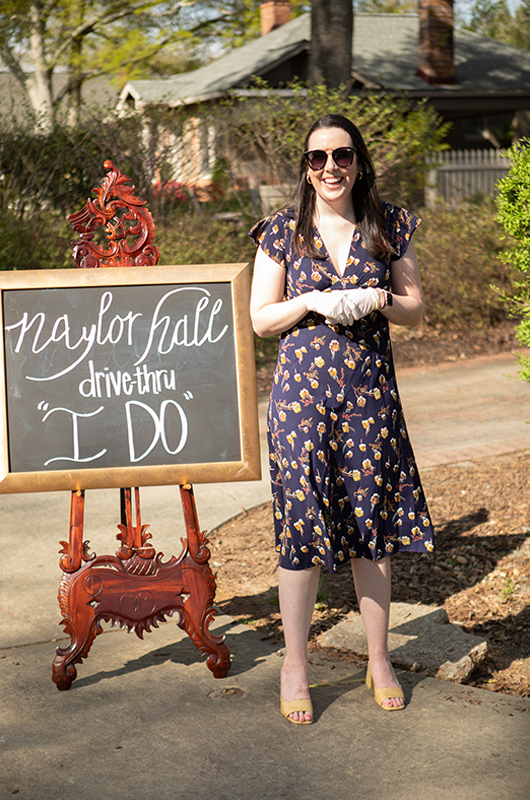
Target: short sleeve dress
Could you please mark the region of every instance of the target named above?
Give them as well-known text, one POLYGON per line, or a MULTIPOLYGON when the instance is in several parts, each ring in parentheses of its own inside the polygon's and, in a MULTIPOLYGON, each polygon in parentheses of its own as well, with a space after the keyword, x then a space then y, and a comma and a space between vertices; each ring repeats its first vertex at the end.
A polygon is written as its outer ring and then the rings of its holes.
MULTIPOLYGON (((280 567, 296 570, 322 564, 332 573, 355 557, 377 560, 398 552, 428 552, 434 550, 433 529, 408 435, 398 392, 387 319, 378 310, 349 326, 325 324, 324 318, 313 311, 281 336, 277 365, 274 373, 268 413, 268 436, 276 543, 280 567)), ((252 228, 250 235, 269 257, 286 269, 286 299, 314 290, 335 290, 374 286, 390 289, 391 260, 403 256, 419 220, 404 209, 383 202, 382 209, 385 229, 397 253, 380 261, 370 255, 357 230, 353 234, 348 261, 342 278, 335 270, 316 227, 314 231, 315 244, 322 255, 320 259, 297 255, 293 248, 294 213, 288 210, 264 219, 252 228)))

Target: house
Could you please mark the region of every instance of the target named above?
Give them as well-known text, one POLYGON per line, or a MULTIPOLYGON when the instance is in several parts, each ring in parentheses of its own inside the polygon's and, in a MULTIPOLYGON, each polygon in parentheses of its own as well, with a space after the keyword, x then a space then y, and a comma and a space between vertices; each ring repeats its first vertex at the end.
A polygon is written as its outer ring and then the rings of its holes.
MULTIPOLYGON (((453 149, 498 147, 507 144, 507 132, 513 128, 516 138, 530 133, 530 52, 465 30, 452 30, 452 3, 448 0, 420 0, 418 13, 380 14, 354 13, 352 93, 374 91, 426 100, 447 121, 453 123, 447 141, 453 149), (439 15, 432 12, 435 6, 442 10, 439 15)), ((121 92, 119 107, 139 112, 154 107, 173 108, 185 105, 198 126, 194 138, 197 153, 193 168, 196 175, 207 181, 212 165, 211 142, 214 133, 197 120, 204 119, 204 110, 227 95, 248 93, 254 78, 259 75, 273 90, 279 90, 294 79, 307 80, 311 43, 311 18, 309 13, 285 22, 285 2, 268 2, 261 5, 268 12, 262 16, 262 36, 201 68, 165 79, 129 81, 121 92)))
MULTIPOLYGON (((31 107, 27 94, 21 86, 19 82, 0 60, 0 99, 4 116, 4 122, 11 126, 19 125, 24 126, 28 119, 27 115, 31 107)), ((86 80, 82 85, 82 99, 88 112, 100 114, 116 107, 119 100, 119 89, 112 76, 103 75, 86 80)), ((52 76, 53 96, 57 97, 63 90, 68 81, 69 77, 66 72, 57 72, 52 76)), ((68 97, 61 101, 59 108, 60 113, 66 113, 68 109, 68 97)), ((27 79, 32 80, 32 72, 27 72, 27 79)))

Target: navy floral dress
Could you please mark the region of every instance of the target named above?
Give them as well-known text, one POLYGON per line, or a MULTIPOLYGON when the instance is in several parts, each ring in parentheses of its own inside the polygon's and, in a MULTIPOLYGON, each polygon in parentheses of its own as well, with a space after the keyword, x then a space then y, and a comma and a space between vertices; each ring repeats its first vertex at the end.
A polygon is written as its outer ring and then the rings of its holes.
MULTIPOLYGON (((326 324, 322 316, 312 312, 282 334, 268 410, 268 434, 276 543, 280 567, 296 570, 322 564, 332 572, 355 556, 377 560, 400 551, 426 552, 434 549, 433 530, 408 436, 398 393, 387 319, 376 311, 349 326, 326 324)), ((358 231, 354 231, 348 261, 342 278, 335 270, 318 230, 314 228, 315 243, 323 258, 300 257, 292 249, 294 214, 289 211, 264 219, 252 228, 250 235, 269 257, 286 269, 286 299, 314 290, 335 290, 374 286, 390 289, 390 262, 403 256, 419 220, 405 210, 384 202, 382 206, 385 228, 397 254, 379 261, 369 254, 358 231)))

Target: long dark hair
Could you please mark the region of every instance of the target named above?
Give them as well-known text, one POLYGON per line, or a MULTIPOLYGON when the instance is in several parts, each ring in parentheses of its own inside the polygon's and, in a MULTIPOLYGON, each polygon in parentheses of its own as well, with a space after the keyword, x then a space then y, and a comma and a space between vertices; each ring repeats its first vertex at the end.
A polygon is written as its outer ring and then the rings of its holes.
MULTIPOLYGON (((309 130, 304 143, 304 151, 308 150, 308 144, 311 134, 318 129, 340 128, 348 133, 356 151, 358 168, 361 175, 357 177, 352 190, 352 199, 357 226, 370 255, 380 258, 394 251, 383 227, 381 204, 376 184, 375 169, 361 134, 357 127, 348 119, 340 115, 329 114, 316 121, 309 130)), ((295 211, 296 221, 293 240, 295 251, 300 255, 308 255, 314 258, 323 258, 314 243, 313 231, 316 193, 314 187, 307 180, 307 165, 303 154, 300 160, 298 180, 295 193, 295 211)))

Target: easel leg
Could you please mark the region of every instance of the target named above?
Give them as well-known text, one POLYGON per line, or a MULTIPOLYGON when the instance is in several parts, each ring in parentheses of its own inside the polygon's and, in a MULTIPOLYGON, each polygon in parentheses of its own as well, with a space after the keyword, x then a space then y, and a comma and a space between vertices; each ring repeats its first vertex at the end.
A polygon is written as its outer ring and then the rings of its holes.
POLYGON ((208 562, 210 554, 204 533, 200 531, 192 485, 180 485, 180 490, 188 543, 188 561, 186 565, 193 566, 192 570, 185 569, 185 578, 192 589, 184 604, 184 618, 178 623, 188 634, 198 649, 204 653, 209 653, 206 663, 216 678, 223 678, 230 668, 230 653, 224 642, 224 636, 216 637, 209 632, 208 628, 216 613, 216 609, 212 605, 215 595, 216 586, 214 577, 208 562))
POLYGON ((62 625, 71 639, 70 646, 65 649, 57 648, 52 668, 52 678, 60 690, 68 689, 77 674, 74 664, 85 658, 97 633, 94 623, 94 609, 89 605, 81 605, 77 608, 71 597, 72 581, 88 567, 83 562, 94 562, 95 554, 88 554, 88 542, 83 542, 84 508, 84 489, 71 492, 70 529, 69 542, 60 542, 63 547, 61 551, 60 566, 64 574, 60 584, 58 598, 62 616, 62 625))

